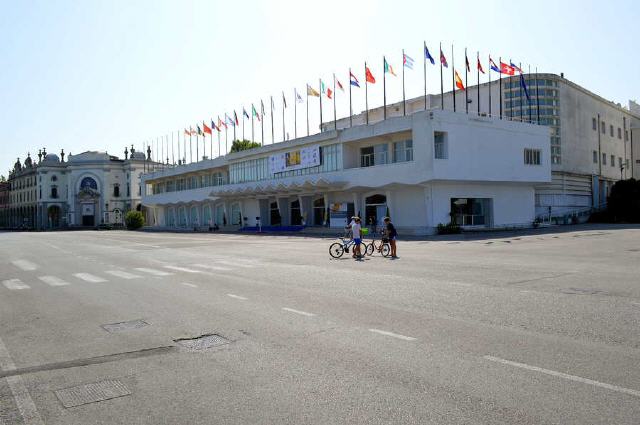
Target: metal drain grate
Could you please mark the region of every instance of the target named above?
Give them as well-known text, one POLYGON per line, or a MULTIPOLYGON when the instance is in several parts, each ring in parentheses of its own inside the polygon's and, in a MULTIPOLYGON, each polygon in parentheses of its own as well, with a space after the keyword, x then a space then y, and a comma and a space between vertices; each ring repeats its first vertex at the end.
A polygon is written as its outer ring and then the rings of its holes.
POLYGON ((121 322, 115 323, 102 325, 102 328, 111 333, 138 329, 149 325, 148 323, 142 320, 135 320, 131 321, 121 322))
POLYGON ((65 389, 54 391, 57 397, 65 408, 75 407, 81 405, 103 401, 132 394, 131 392, 120 380, 106 380, 100 382, 82 385, 65 389))
POLYGON ((173 340, 182 347, 187 349, 191 351, 200 351, 224 345, 229 344, 231 341, 219 335, 215 334, 210 334, 192 338, 188 338, 173 340))

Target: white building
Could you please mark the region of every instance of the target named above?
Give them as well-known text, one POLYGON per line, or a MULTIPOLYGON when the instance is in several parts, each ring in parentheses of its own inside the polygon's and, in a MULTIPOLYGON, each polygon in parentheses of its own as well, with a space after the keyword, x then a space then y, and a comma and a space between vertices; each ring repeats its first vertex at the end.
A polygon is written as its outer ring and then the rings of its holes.
POLYGON ((124 160, 103 152, 88 151, 77 155, 69 155, 67 161, 51 153, 42 155, 36 164, 29 158, 21 168, 16 164, 10 176, 10 207, 11 225, 15 227, 24 226, 37 229, 53 229, 63 227, 94 227, 102 224, 119 226, 124 224, 124 214, 131 209, 141 210, 141 188, 140 179, 145 167, 145 154, 133 151, 130 158, 126 149, 124 160))
POLYGON ((402 234, 432 234, 438 224, 453 221, 464 226, 481 227, 529 226, 535 218, 535 186, 550 182, 549 128, 542 126, 437 110, 431 110, 344 129, 324 131, 318 134, 144 175, 143 205, 150 208, 152 225, 165 228, 195 228, 215 225, 231 229, 260 225, 284 228, 291 226, 343 227, 351 215, 358 214, 369 224, 389 214, 402 234))

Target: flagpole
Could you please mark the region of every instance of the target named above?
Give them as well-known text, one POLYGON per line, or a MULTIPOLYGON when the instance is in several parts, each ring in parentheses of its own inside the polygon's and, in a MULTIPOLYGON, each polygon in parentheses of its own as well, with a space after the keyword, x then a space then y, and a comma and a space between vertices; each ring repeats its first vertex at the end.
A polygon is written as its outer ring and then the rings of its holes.
POLYGON ((178 157, 178 162, 180 165, 181 161, 180 146, 180 139, 179 137, 180 133, 178 130, 177 139, 178 157))
POLYGON ((336 102, 336 80, 335 73, 333 73, 333 89, 334 87, 333 95, 334 123, 334 130, 337 130, 337 121, 336 102))
POLYGON ((307 136, 309 136, 309 86, 307 83, 306 98, 306 122, 307 132, 307 136))
POLYGON ((272 144, 274 144, 274 119, 273 115, 274 110, 273 106, 274 106, 273 102, 273 98, 274 97, 270 96, 270 104, 271 126, 272 140, 272 144))
POLYGON ((297 139, 297 102, 298 104, 297 98, 298 100, 297 94, 297 90, 298 89, 294 88, 294 139, 297 139))
POLYGON ((424 106, 425 112, 427 109, 427 80, 426 71, 427 67, 426 62, 427 61, 426 54, 426 41, 424 41, 423 58, 423 68, 424 74, 423 72, 424 78, 424 106))
POLYGON ((261 100, 261 118, 262 116, 261 123, 261 145, 264 146, 264 106, 262 98, 261 100))
POLYGON ((174 135, 172 130, 171 135, 171 149, 172 161, 172 165, 175 165, 175 160, 174 143, 174 135))
POLYGON ((245 121, 244 114, 245 110, 243 105, 242 120, 242 139, 245 140, 245 121))
MULTIPOLYGON (((443 66, 442 59, 443 55, 442 51, 441 42, 440 43, 440 66, 441 94, 441 110, 444 110, 444 101, 443 82, 443 66)), ((426 105, 426 100, 425 103, 426 105)))
POLYGON ((227 146, 228 140, 228 125, 226 121, 227 121, 227 115, 225 112, 225 155, 227 154, 227 150, 228 144, 227 146))
POLYGON ((366 123, 368 126, 369 122, 369 118, 368 99, 368 82, 366 73, 367 69, 366 60, 365 62, 365 99, 366 119, 366 123))
POLYGON ((535 69, 536 89, 536 98, 537 118, 537 122, 539 126, 540 124, 540 105, 539 98, 538 81, 538 77, 537 66, 535 69))
POLYGON ((199 150, 199 136, 200 135, 196 134, 196 162, 198 162, 200 161, 199 150))
POLYGON ((284 91, 282 92, 283 98, 282 119, 283 131, 283 141, 287 140, 286 139, 285 124, 285 113, 286 103, 284 95, 284 91))
POLYGON ((350 127, 352 127, 352 117, 353 113, 352 106, 352 91, 351 76, 352 74, 350 66, 349 69, 349 111, 350 127))
POLYGON ((163 170, 164 168, 164 144, 162 138, 160 138, 160 150, 161 154, 160 157, 162 165, 163 170))
POLYGON ((468 69, 469 67, 468 62, 467 49, 465 46, 465 88, 466 86, 465 93, 465 110, 468 115, 468 69))
POLYGON ((479 65, 479 50, 477 53, 477 61, 476 65, 477 71, 477 103, 478 115, 480 115, 480 79, 479 81, 480 75, 480 69, 478 65, 479 65))
POLYGON ((190 134, 189 143, 190 159, 190 163, 193 163, 192 148, 192 133, 193 131, 191 125, 190 127, 190 134))
POLYGON ((452 85, 453 103, 453 109, 455 113, 456 111, 456 100, 455 79, 455 71, 454 56, 453 43, 452 46, 452 54, 451 58, 452 62, 452 69, 451 67, 452 73, 452 79, 453 87, 452 85))
MULTIPOLYGON (((527 97, 527 102, 529 113, 529 123, 533 122, 532 121, 532 113, 530 97, 527 97)), ((528 65, 528 75, 530 76, 531 74, 530 69, 530 65, 528 65)))
POLYGON ((491 59, 489 54, 490 62, 489 60, 488 75, 488 88, 489 86, 488 95, 488 99, 489 103, 488 108, 489 117, 492 117, 492 113, 491 94, 491 59))
POLYGON ((211 120, 211 128, 210 143, 210 147, 211 159, 215 158, 214 157, 213 146, 213 137, 214 123, 212 117, 211 120))
POLYGON ((322 112, 322 97, 323 93, 322 88, 322 81, 320 77, 319 82, 320 95, 319 97, 320 101, 319 102, 320 120, 320 124, 319 128, 321 132, 322 130, 323 119, 322 112))
POLYGON ((221 133, 220 124, 221 122, 219 116, 218 117, 217 127, 217 131, 218 145, 217 143, 218 149, 218 157, 221 156, 221 133))
POLYGON ((499 77, 499 116, 502 121, 503 116, 503 112, 502 93, 502 64, 501 57, 499 57, 500 68, 499 77))
POLYGON ((251 125, 251 138, 252 142, 255 142, 254 137, 254 115, 255 107, 252 103, 251 125))
POLYGON ((383 54, 383 106, 384 104, 383 111, 383 119, 386 120, 387 111, 386 104, 386 58, 383 54))
POLYGON ((233 141, 237 140, 236 132, 237 122, 236 123, 237 114, 235 110, 234 111, 234 117, 232 118, 233 126, 233 137, 232 144, 233 142, 233 141))
MULTIPOLYGON (((520 85, 519 93, 520 101, 520 120, 522 123, 523 119, 523 104, 522 93, 523 95, 522 88, 523 90, 522 83, 520 85)), ((524 82, 524 78, 522 74, 521 65, 521 61, 519 64, 519 68, 521 83, 523 80, 524 82)))
POLYGON ((403 56, 402 65, 402 81, 403 101, 403 116, 406 116, 406 107, 405 86, 405 57, 404 48, 402 51, 403 56))

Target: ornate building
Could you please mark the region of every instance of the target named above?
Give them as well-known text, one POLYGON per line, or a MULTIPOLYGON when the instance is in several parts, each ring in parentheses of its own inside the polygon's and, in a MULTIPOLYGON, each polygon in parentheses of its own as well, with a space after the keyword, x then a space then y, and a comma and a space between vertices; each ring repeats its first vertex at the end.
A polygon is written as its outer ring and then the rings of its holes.
POLYGON ((120 226, 124 224, 124 216, 127 211, 134 209, 142 209, 140 202, 141 196, 140 178, 145 168, 145 153, 135 151, 132 147, 130 152, 125 148, 125 160, 104 152, 89 151, 76 155, 69 154, 66 162, 63 150, 60 155, 48 154, 44 151, 39 153, 37 165, 28 156, 23 165, 18 159, 9 177, 10 192, 9 221, 10 227, 42 230, 69 227, 95 227, 101 225, 120 226))

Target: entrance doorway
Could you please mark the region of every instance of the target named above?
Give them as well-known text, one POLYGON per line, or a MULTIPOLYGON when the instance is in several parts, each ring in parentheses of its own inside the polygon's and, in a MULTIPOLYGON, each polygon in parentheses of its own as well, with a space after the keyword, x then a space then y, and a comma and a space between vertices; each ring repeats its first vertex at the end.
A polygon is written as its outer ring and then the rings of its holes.
POLYGON ((313 226, 321 226, 324 224, 326 211, 325 206, 324 197, 314 200, 313 205, 313 226))
POLYGON ((82 225, 85 226, 95 226, 95 205, 92 203, 88 204, 82 204, 82 225))
POLYGON ((290 206, 291 216, 291 224, 294 225, 302 225, 302 218, 300 204, 299 200, 294 200, 296 201, 291 202, 290 206))
POLYGON ((381 226, 383 219, 386 215, 387 210, 386 195, 376 194, 371 196, 370 196, 365 199, 365 211, 366 225, 381 226))
POLYGON ((281 218, 277 202, 271 202, 270 205, 270 225, 273 226, 277 226, 281 225, 281 218))
POLYGON ((55 205, 54 206, 50 206, 48 209, 48 227, 52 229, 60 227, 61 210, 59 206, 55 205))

